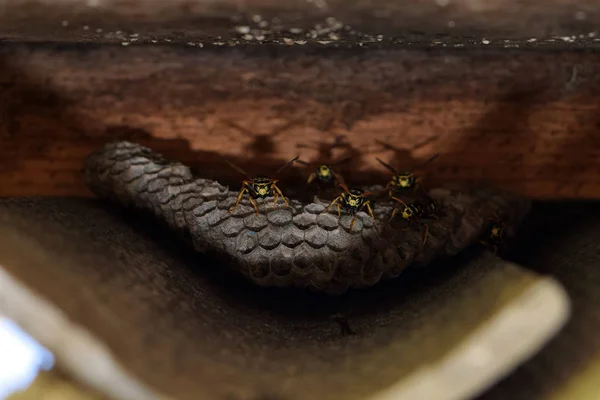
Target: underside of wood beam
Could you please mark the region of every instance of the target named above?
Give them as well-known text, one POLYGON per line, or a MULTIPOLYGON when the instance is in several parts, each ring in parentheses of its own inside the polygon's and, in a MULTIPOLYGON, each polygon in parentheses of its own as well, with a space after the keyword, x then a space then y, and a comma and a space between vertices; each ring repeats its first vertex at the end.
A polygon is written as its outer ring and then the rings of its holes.
POLYGON ((533 51, 397 50, 332 50, 255 47, 212 50, 162 47, 5 46, 0 53, 0 118, 1 195, 32 194, 87 194, 80 176, 84 156, 109 140, 124 139, 139 142, 201 170, 203 174, 235 183, 238 177, 218 158, 223 155, 255 173, 267 173, 299 153, 306 160, 330 161, 331 157, 355 156, 342 170, 352 181, 386 181, 388 172, 374 159, 379 157, 400 168, 412 168, 437 151, 442 155, 426 169, 427 179, 434 183, 449 181, 476 181, 514 190, 539 198, 559 197, 600 198, 600 146, 598 98, 600 55, 593 53, 533 51), (329 155, 326 148, 337 135, 346 135, 347 145, 329 155))

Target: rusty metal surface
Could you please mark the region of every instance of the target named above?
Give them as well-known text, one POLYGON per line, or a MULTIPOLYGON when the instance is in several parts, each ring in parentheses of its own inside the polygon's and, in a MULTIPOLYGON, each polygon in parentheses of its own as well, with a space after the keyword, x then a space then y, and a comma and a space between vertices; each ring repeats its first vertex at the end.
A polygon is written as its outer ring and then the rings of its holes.
POLYGON ((338 225, 335 208, 323 213, 331 199, 324 198, 304 199, 287 191, 291 200, 289 208, 273 205, 273 197, 256 200, 262 212, 257 216, 247 197, 233 213, 228 212, 236 202, 237 192, 203 177, 194 177, 188 168, 180 163, 166 160, 148 148, 127 142, 117 142, 106 145, 90 156, 86 163, 86 179, 91 190, 100 196, 152 213, 184 237, 188 238, 198 252, 216 254, 222 262, 260 286, 296 286, 336 294, 342 293, 351 287, 371 286, 383 279, 396 278, 408 265, 427 265, 437 256, 454 255, 484 236, 490 220, 497 218, 507 224, 507 232, 512 235, 530 208, 528 200, 520 196, 491 189, 433 189, 429 193, 443 205, 438 218, 422 220, 428 227, 429 236, 424 245, 425 225, 409 228, 397 218, 388 225, 395 203, 386 200, 387 192, 374 204, 375 222, 364 212, 358 213, 355 227, 350 231, 352 216, 343 214, 338 225))

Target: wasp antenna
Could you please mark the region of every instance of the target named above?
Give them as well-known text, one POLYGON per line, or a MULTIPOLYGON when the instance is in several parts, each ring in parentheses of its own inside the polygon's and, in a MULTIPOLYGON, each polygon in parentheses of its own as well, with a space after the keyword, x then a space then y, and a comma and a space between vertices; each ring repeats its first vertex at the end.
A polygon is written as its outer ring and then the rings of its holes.
POLYGON ((402 204, 403 206, 408 207, 406 203, 402 200, 401 199, 396 197, 392 197, 392 199, 402 204))
POLYGON ((281 171, 292 164, 299 159, 299 155, 289 161, 281 167, 276 171, 276 174, 280 173, 281 171))
POLYGON ((336 171, 331 170, 332 173, 335 179, 337 179, 339 183, 345 184, 345 181, 343 177, 335 172, 336 171))
POLYGON ((249 179, 251 179, 246 171, 231 162, 225 158, 221 156, 222 159, 231 167, 238 172, 239 172, 244 175, 249 179))
POLYGON ((431 157, 417 167, 412 169, 411 172, 411 173, 415 171, 417 169, 425 167, 428 164, 434 160, 439 156, 439 153, 436 153, 431 157))
POLYGON ((389 170, 394 174, 397 175, 398 173, 398 171, 394 168, 380 159, 378 158, 376 158, 377 161, 389 170))
POLYGON ((421 166, 422 167, 423 167, 431 162, 436 159, 439 155, 439 153, 435 153, 434 155, 424 162, 421 166))
POLYGON ((345 184, 346 183, 339 183, 339 186, 347 193, 349 193, 350 192, 348 188, 345 184))
POLYGON ((295 161, 299 162, 298 163, 308 166, 310 165, 310 163, 299 159, 295 161))

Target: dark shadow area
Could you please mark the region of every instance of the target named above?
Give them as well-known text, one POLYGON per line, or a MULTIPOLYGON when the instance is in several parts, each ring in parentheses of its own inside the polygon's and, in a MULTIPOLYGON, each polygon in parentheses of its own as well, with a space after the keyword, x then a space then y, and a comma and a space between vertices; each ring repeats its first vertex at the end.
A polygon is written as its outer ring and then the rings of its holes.
MULTIPOLYGON (((411 171, 417 167, 421 162, 413 157, 413 151, 436 140, 436 138, 428 138, 417 145, 410 148, 402 148, 384 141, 376 140, 375 142, 384 149, 392 152, 392 157, 384 161, 399 171, 411 171)), ((399 135, 394 139, 401 139, 403 135, 399 135)))
POLYGON ((502 399, 525 399, 543 398, 554 393, 598 359, 600 355, 600 340, 597 333, 600 328, 597 311, 600 300, 600 250, 600 243, 597 238, 600 237, 600 202, 572 202, 537 202, 514 241, 513 246, 507 258, 538 273, 554 277, 565 287, 572 302, 572 316, 560 333, 535 356, 479 398, 483 400, 502 399))
POLYGON ((199 254, 192 249, 190 243, 186 243, 175 235, 165 235, 171 229, 157 221, 155 217, 143 211, 127 209, 99 201, 109 212, 133 227, 138 235, 147 237, 169 253, 169 257, 180 260, 184 264, 192 267, 193 274, 199 274, 210 279, 218 290, 220 296, 228 297, 231 301, 251 307, 256 311, 269 313, 284 319, 314 319, 334 326, 339 314, 352 326, 353 318, 368 319, 379 312, 389 309, 399 302, 407 301, 413 294, 441 284, 452 277, 460 267, 475 260, 482 253, 482 247, 474 246, 451 258, 440 259, 425 267, 409 267, 399 279, 383 281, 372 287, 360 289, 351 289, 342 295, 333 296, 296 288, 265 288, 259 287, 222 266, 216 254, 199 254))
POLYGON ((223 121, 223 124, 231 128, 235 128, 240 133, 251 140, 244 148, 244 158, 247 160, 253 160, 260 159, 262 163, 266 158, 267 161, 276 161, 272 157, 276 150, 276 138, 286 133, 291 128, 300 124, 300 121, 290 121, 268 133, 261 133, 253 132, 231 121, 223 121))
MULTIPOLYGON (((480 176, 474 176, 470 183, 487 185, 491 183, 483 179, 486 173, 483 169, 493 163, 489 161, 484 164, 483 160, 488 159, 494 160, 495 146, 505 146, 511 143, 516 143, 527 135, 532 133, 528 124, 528 120, 534 108, 542 104, 547 100, 550 84, 542 80, 522 82, 531 72, 524 68, 507 78, 499 87, 506 87, 505 93, 498 98, 491 100, 492 107, 478 120, 476 124, 458 132, 450 133, 461 139, 456 144, 445 150, 441 157, 443 161, 437 168, 438 172, 443 172, 447 169, 454 170, 456 165, 461 165, 460 161, 472 157, 476 160, 472 168, 480 172, 480 176)), ((527 160, 519 148, 514 153, 510 154, 506 160, 493 161, 494 164, 499 163, 506 166, 498 172, 505 176, 495 176, 494 179, 510 178, 514 176, 526 176, 527 160)))
MULTIPOLYGON (((201 161, 199 175, 209 177, 220 159, 216 153, 192 150, 187 140, 181 139, 163 139, 154 137, 151 132, 141 128, 127 125, 106 125, 101 121, 95 121, 81 115, 76 111, 77 105, 74 101, 62 96, 48 83, 26 73, 22 67, 13 63, 7 55, 8 52, 0 56, 0 145, 4 156, 0 164, 0 172, 18 172, 20 180, 26 184, 28 180, 34 178, 27 175, 32 172, 20 166, 31 162, 48 163, 47 173, 51 177, 56 173, 73 173, 72 167, 65 171, 60 169, 65 160, 72 163, 74 158, 79 159, 80 170, 76 171, 82 186, 84 181, 79 178, 82 174, 85 157, 108 141, 125 140, 148 146, 172 160, 177 160, 189 165, 193 166, 201 161), (47 156, 49 153, 59 158, 47 156)), ((223 174, 216 173, 214 178, 220 178, 223 174)))
MULTIPOLYGON (((580 66, 577 78, 574 82, 570 69, 563 71, 564 81, 550 80, 550 74, 561 75, 552 69, 543 74, 535 74, 531 66, 523 66, 498 86, 506 92, 498 98, 491 100, 493 106, 474 125, 465 130, 449 134, 461 138, 456 144, 444 151, 436 171, 443 172, 449 170, 460 174, 455 166, 466 164, 460 160, 473 159, 471 169, 480 173, 479 177, 474 174, 468 182, 480 185, 491 185, 491 179, 501 185, 506 181, 516 190, 526 190, 531 181, 552 186, 553 195, 559 198, 564 195, 578 196, 586 183, 596 183, 600 181, 600 172, 592 173, 594 164, 600 168, 600 127, 599 108, 587 110, 585 105, 581 110, 574 109, 566 118, 576 117, 575 131, 562 131, 562 136, 558 136, 557 131, 550 131, 550 141, 536 138, 536 128, 530 120, 532 113, 558 100, 586 104, 597 104, 600 97, 597 82, 599 78, 580 66), (555 146, 556 154, 545 154, 545 146, 555 146), (514 146, 514 152, 497 151, 497 148, 505 149, 514 146)), ((556 123, 571 124, 570 120, 556 123)), ((461 182, 466 180, 458 175, 461 182)))

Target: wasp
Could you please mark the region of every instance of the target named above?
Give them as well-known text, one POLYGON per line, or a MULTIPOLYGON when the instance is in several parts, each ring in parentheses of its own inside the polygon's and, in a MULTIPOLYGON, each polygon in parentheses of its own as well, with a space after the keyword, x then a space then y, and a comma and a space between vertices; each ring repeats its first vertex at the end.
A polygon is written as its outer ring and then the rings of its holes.
POLYGON ((407 204, 399 198, 391 196, 392 199, 400 204, 394 208, 391 216, 390 221, 397 215, 399 214, 403 220, 407 221, 409 225, 407 229, 409 229, 413 224, 422 225, 425 227, 425 232, 422 246, 425 246, 428 236, 428 224, 422 223, 421 219, 432 219, 430 218, 438 219, 437 212, 440 210, 441 206, 440 202, 433 198, 428 196, 422 196, 407 204))
POLYGON ((497 254, 499 247, 503 247, 506 236, 506 225, 497 214, 494 214, 494 219, 490 218, 488 224, 486 228, 484 237, 480 241, 481 244, 491 247, 494 254, 497 254))
POLYGON ((337 203, 338 217, 338 224, 341 219, 341 213, 342 209, 354 216, 350 225, 350 231, 352 231, 357 215, 357 213, 366 207, 371 218, 375 220, 370 201, 367 197, 373 193, 358 189, 349 189, 345 184, 341 183, 339 185, 344 191, 328 205, 323 212, 324 213, 328 211, 330 207, 337 203))
MULTIPOLYGON (((329 186, 335 184, 344 183, 344 181, 340 174, 335 172, 332 167, 340 165, 349 161, 354 157, 352 155, 334 163, 324 163, 316 165, 316 167, 307 179, 307 183, 309 184, 315 181, 320 185, 329 186)), ((346 136, 344 135, 338 135, 335 138, 333 143, 329 144, 325 143, 314 146, 302 144, 296 146, 300 148, 310 148, 318 150, 319 155, 318 159, 332 159, 332 151, 337 148, 350 146, 345 142, 346 136)), ((309 163, 298 159, 299 163, 309 166, 314 166, 315 163, 309 163)))
MULTIPOLYGON (((386 188, 389 192, 390 198, 396 192, 405 192, 412 189, 414 194, 416 192, 422 179, 414 176, 414 169, 408 172, 401 172, 378 158, 376 158, 378 162, 392 172, 393 176, 386 186, 386 188)), ((437 153, 420 165, 418 168, 422 168, 431 162, 439 156, 439 153, 437 153)))
MULTIPOLYGON (((278 179, 265 177, 263 176, 254 178, 250 178, 246 171, 225 159, 226 162, 235 170, 248 177, 247 179, 242 181, 242 185, 235 204, 229 211, 231 213, 237 208, 245 193, 249 195, 249 199, 255 210, 257 215, 259 214, 259 208, 254 200, 259 198, 263 199, 270 196, 274 196, 274 204, 276 208, 278 199, 280 196, 289 208, 289 203, 277 185, 278 179)), ((281 172, 282 170, 291 165, 300 157, 297 156, 285 164, 276 171, 275 176, 281 172)))
MULTIPOLYGON (((317 165, 315 170, 310 174, 307 180, 307 184, 309 184, 316 180, 319 185, 330 185, 344 183, 342 176, 338 173, 336 173, 332 167, 351 161, 352 157, 348 157, 332 164, 321 164, 317 165)), ((304 165, 310 166, 311 164, 302 160, 298 160, 298 162, 304 165)))

